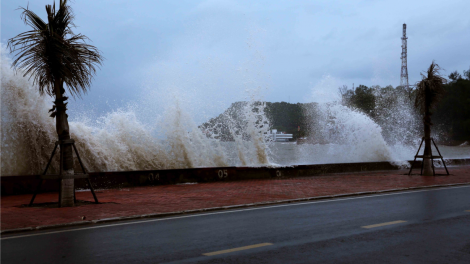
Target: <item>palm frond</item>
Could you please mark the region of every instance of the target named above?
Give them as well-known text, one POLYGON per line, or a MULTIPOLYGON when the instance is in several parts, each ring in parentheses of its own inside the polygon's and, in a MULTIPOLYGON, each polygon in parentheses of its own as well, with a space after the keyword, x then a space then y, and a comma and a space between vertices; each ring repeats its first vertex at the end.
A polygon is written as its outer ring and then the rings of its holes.
POLYGON ((444 85, 448 81, 443 77, 441 76, 439 72, 441 69, 438 64, 433 61, 425 74, 421 73, 422 80, 416 83, 417 91, 416 89, 415 107, 420 110, 420 112, 424 113, 426 107, 431 110, 439 101, 444 93, 444 85))
POLYGON ((43 30, 46 28, 47 24, 38 16, 33 12, 27 9, 23 8, 20 9, 23 9, 22 18, 24 20, 25 24, 30 26, 34 29, 32 30, 43 30))
POLYGON ((55 93, 54 89, 56 81, 64 83, 72 96, 81 96, 82 93, 86 93, 90 85, 92 79, 103 59, 98 49, 91 45, 85 42, 89 39, 82 34, 75 35, 72 31, 74 15, 70 6, 68 6, 66 0, 61 0, 57 11, 55 4, 46 6, 47 20, 47 24, 36 14, 26 8, 21 8, 23 11, 21 16, 26 25, 32 26, 32 30, 20 34, 8 41, 8 46, 12 53, 16 53, 16 57, 12 64, 15 69, 21 68, 24 69, 24 76, 30 76, 35 84, 39 85, 39 91, 53 96, 55 93))

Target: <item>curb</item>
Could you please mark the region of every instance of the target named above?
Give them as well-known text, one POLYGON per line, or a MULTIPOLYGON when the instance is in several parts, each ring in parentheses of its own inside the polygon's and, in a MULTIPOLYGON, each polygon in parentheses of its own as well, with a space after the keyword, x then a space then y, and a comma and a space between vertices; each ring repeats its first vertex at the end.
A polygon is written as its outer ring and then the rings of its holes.
POLYGON ((34 227, 29 227, 13 229, 9 229, 0 231, 0 235, 34 231, 70 227, 99 224, 129 220, 134 220, 148 218, 161 218, 171 216, 205 212, 226 210, 271 205, 292 203, 316 200, 322 200, 347 197, 367 195, 375 194, 390 193, 410 190, 429 189, 466 185, 470 185, 470 181, 465 183, 461 183, 437 185, 422 186, 397 189, 392 189, 375 191, 371 191, 351 193, 332 195, 311 197, 294 199, 273 201, 236 205, 207 208, 161 213, 138 215, 119 217, 107 218, 66 223, 51 225, 46 225, 34 227))

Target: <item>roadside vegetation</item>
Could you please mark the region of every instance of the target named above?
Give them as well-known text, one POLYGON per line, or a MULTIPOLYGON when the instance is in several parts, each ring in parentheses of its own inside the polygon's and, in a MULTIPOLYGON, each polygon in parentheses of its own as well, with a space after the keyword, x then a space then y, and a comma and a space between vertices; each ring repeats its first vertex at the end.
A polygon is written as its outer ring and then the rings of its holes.
POLYGON ((15 57, 12 66, 19 73, 30 78, 41 94, 45 93, 55 98, 53 106, 49 111, 51 117, 55 119, 58 138, 60 144, 61 162, 60 189, 61 187, 60 206, 74 206, 74 164, 67 111, 68 98, 65 94, 78 97, 87 92, 97 68, 102 63, 102 58, 97 48, 86 43, 88 39, 85 35, 73 33, 72 29, 76 26, 73 24, 74 14, 66 0, 60 0, 59 4, 56 9, 56 4, 45 6, 46 12, 46 21, 37 14, 27 8, 22 8, 21 18, 26 25, 30 26, 31 30, 19 34, 8 41, 8 46, 15 57))
POLYGON ((443 86, 447 83, 446 79, 440 75, 440 68, 436 63, 432 62, 426 73, 422 74, 422 80, 416 84, 415 97, 415 108, 423 115, 424 135, 424 144, 423 170, 422 175, 429 176, 435 175, 432 168, 431 131, 431 126, 433 125, 431 121, 432 110, 441 99, 444 92, 443 86))

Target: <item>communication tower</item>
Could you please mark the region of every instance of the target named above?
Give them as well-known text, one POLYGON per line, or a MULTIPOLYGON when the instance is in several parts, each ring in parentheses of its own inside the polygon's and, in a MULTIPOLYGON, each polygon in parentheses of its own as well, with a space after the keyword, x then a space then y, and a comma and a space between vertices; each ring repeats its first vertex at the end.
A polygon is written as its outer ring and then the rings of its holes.
POLYGON ((407 43, 406 28, 406 24, 403 24, 403 35, 401 39, 402 39, 402 49, 401 58, 402 62, 401 69, 401 73, 400 86, 404 87, 408 89, 409 87, 408 77, 407 62, 407 43))

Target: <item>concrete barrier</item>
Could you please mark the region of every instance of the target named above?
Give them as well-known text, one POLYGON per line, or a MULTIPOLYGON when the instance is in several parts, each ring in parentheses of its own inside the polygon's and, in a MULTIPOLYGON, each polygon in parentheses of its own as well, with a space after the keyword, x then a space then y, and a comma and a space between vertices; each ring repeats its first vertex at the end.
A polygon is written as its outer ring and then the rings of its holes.
MULTIPOLYGON (((229 181, 256 179, 267 179, 289 177, 298 177, 322 175, 337 173, 389 170, 397 170, 401 168, 389 162, 366 162, 364 163, 344 163, 328 164, 298 165, 278 167, 217 167, 162 170, 123 171, 109 172, 90 172, 90 179, 95 189, 99 189, 120 188, 138 186, 161 185, 196 182, 206 182, 229 181)), ((1 196, 10 195, 33 193, 39 181, 36 174, 26 176, 1 176, 1 196)), ((47 179, 41 187, 41 192, 47 192, 58 191, 59 182, 47 179)), ((470 165, 470 159, 450 159, 446 161, 450 166, 457 165, 470 165)), ((87 189, 86 181, 77 179, 75 182, 78 189, 87 189)), ((418 170, 421 165, 421 161, 417 161, 414 167, 418 170)))

